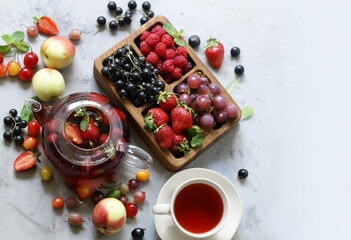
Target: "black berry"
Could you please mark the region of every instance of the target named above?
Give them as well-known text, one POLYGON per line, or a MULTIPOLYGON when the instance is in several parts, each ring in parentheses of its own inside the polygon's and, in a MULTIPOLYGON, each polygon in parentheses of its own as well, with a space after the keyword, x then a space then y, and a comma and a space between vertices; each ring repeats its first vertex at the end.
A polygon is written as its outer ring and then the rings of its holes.
POLYGON ((104 66, 101 70, 101 74, 105 77, 109 77, 109 68, 106 66, 104 66))
POLYGON ((115 12, 117 15, 121 15, 123 13, 123 9, 119 7, 117 7, 115 11, 115 12))
POLYGON ((149 19, 149 18, 144 16, 144 18, 143 16, 140 20, 140 22, 142 25, 145 24, 149 19))
POLYGON ((118 25, 121 26, 125 25, 126 21, 124 17, 120 17, 119 19, 118 17, 118 25))
POLYGON ((19 123, 19 126, 22 128, 26 128, 27 126, 27 121, 23 120, 22 119, 19 123))
POLYGON ((8 130, 4 132, 3 136, 5 140, 11 140, 12 136, 12 134, 10 130, 8 130))
POLYGON ((135 228, 132 232, 131 234, 133 238, 133 240, 142 240, 144 235, 144 229, 139 228, 135 228))
POLYGON ((132 0, 133 1, 129 1, 128 4, 129 9, 133 10, 137 7, 137 3, 136 2, 132 0))
POLYGON ((117 6, 115 2, 111 1, 110 1, 107 6, 109 10, 115 10, 117 6))
POLYGON ((249 173, 248 174, 248 170, 244 169, 240 169, 238 173, 238 175, 240 179, 244 179, 247 178, 249 173))
POLYGON ((188 42, 191 47, 195 48, 199 46, 200 44, 200 39, 197 35, 193 35, 189 37, 188 42))
POLYGON ((150 18, 153 18, 155 14, 154 13, 153 11, 147 11, 146 15, 150 18))
POLYGON ((99 26, 104 26, 106 23, 106 18, 102 16, 101 16, 97 18, 97 22, 99 26))
POLYGON ((241 65, 237 65, 235 68, 234 72, 236 73, 234 74, 241 75, 244 73, 244 67, 241 65))
POLYGON ((20 145, 23 143, 24 139, 22 136, 15 136, 14 139, 15 144, 20 145))
POLYGON ((111 21, 109 24, 109 26, 110 30, 115 31, 113 30, 117 30, 118 26, 118 23, 115 21, 111 21))
POLYGON ((12 135, 19 136, 22 132, 22 131, 20 127, 19 126, 15 126, 15 128, 14 128, 12 133, 14 134, 12 135))
POLYGON ((240 54, 240 49, 238 47, 234 47, 230 49, 232 50, 230 52, 232 57, 238 57, 240 54))
POLYGON ((148 10, 152 7, 151 6, 150 2, 146 1, 142 3, 142 6, 143 10, 147 11, 148 10))
POLYGON ((5 125, 8 126, 10 126, 14 124, 14 120, 9 116, 6 116, 3 120, 5 125))
POLYGON ((17 114, 17 110, 13 109, 12 108, 9 112, 9 115, 13 117, 15 117, 17 114))
POLYGON ((127 89, 122 88, 119 92, 119 96, 123 99, 125 99, 128 95, 127 91, 125 90, 127 89))

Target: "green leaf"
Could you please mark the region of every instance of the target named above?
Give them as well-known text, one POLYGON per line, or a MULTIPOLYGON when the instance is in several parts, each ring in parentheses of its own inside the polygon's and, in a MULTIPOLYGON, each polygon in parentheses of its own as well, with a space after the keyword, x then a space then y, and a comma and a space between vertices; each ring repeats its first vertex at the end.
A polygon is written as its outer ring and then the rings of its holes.
POLYGON ((200 147, 202 145, 203 141, 204 138, 202 134, 199 134, 195 136, 191 139, 191 147, 196 148, 196 147, 200 147))
POLYGON ((176 37, 177 33, 173 26, 172 25, 168 23, 164 23, 163 25, 163 29, 165 29, 169 35, 170 35, 174 38, 176 37))
POLYGON ((179 38, 175 38, 174 40, 177 45, 180 46, 185 47, 185 45, 184 41, 179 38))
POLYGON ((20 115, 21 119, 27 121, 28 124, 33 118, 34 116, 33 110, 32 112, 31 108, 26 105, 25 104, 22 108, 20 115))
POLYGON ((25 43, 21 42, 19 42, 15 44, 16 46, 20 51, 27 52, 29 51, 29 45, 25 43))
POLYGON ((18 31, 14 32, 12 35, 11 33, 11 38, 14 43, 17 43, 24 40, 24 33, 21 31, 18 31))
POLYGON ((4 56, 8 54, 11 50, 11 49, 10 45, 2 45, 4 46, 0 46, 0 51, 3 55, 4 56))
POLYGON ((191 128, 189 128, 185 131, 187 131, 187 135, 191 138, 192 138, 197 135, 200 134, 204 133, 203 132, 203 131, 199 126, 195 125, 191 128))
POLYGON ((253 115, 254 109, 252 106, 246 106, 248 107, 244 107, 242 110, 242 119, 247 119, 251 117, 253 115))
POLYGON ((84 108, 86 107, 82 107, 75 110, 75 112, 76 112, 74 116, 75 117, 81 117, 85 116, 86 109, 84 108))
POLYGON ((13 43, 13 41, 10 35, 6 34, 4 35, 1 36, 1 37, 6 43, 11 44, 13 43))
POLYGON ((80 129, 84 132, 87 130, 89 122, 89 116, 87 115, 86 114, 80 124, 80 129))
POLYGON ((177 33, 177 37, 181 36, 184 32, 184 30, 182 29, 178 31, 180 32, 177 33))

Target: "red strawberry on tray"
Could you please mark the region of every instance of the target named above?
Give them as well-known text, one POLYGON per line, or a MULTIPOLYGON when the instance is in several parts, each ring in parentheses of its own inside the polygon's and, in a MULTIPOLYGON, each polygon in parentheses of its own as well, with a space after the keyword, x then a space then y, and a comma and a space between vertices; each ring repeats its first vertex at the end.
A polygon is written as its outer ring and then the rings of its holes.
POLYGON ((193 116, 192 116, 194 111, 185 104, 183 102, 179 102, 177 107, 176 107, 172 110, 171 115, 172 126, 175 133, 180 133, 185 130, 192 127, 193 125, 193 116))
POLYGON ((214 68, 220 68, 221 65, 224 57, 224 48, 222 44, 214 38, 209 38, 211 39, 207 40, 207 45, 203 48, 205 48, 205 54, 208 61, 210 65, 214 68))
POLYGON ((165 149, 169 149, 171 146, 173 142, 174 138, 174 132, 171 127, 166 124, 163 124, 154 131, 156 139, 159 144, 161 148, 165 149))
POLYGON ((162 109, 166 111, 171 111, 172 109, 176 107, 177 101, 174 95, 166 91, 160 91, 159 94, 157 102, 162 109))
POLYGON ((144 118, 145 122, 145 128, 153 131, 154 130, 158 127, 165 123, 168 124, 169 122, 169 117, 168 115, 163 109, 159 108, 152 108, 147 112, 147 116, 144 118))
POLYGON ((37 27, 39 31, 40 31, 46 34, 53 35, 57 35, 58 33, 58 29, 56 24, 51 18, 44 16, 40 17, 33 17, 33 18, 35 21, 37 27))

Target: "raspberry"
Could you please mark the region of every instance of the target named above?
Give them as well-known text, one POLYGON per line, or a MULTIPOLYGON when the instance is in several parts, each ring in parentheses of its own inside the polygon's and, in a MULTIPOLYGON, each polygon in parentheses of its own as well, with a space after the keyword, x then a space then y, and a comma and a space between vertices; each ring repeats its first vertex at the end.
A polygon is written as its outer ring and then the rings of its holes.
POLYGON ((144 41, 140 43, 140 50, 143 55, 147 56, 153 49, 153 48, 147 45, 146 41, 144 41))
POLYGON ((151 33, 155 33, 156 34, 160 37, 161 37, 168 32, 164 29, 163 28, 161 25, 156 25, 151 31, 151 33))
POLYGON ((184 47, 180 46, 178 46, 175 51, 176 55, 179 56, 185 56, 183 57, 187 58, 188 53, 186 49, 184 47))
POLYGON ((176 50, 177 45, 176 44, 173 39, 172 41, 171 48, 174 50, 176 50))
POLYGON ((188 64, 187 63, 183 69, 183 74, 187 73, 188 71, 189 73, 190 68, 188 64))
POLYGON ((145 31, 141 34, 140 39, 141 42, 146 40, 146 39, 150 34, 150 32, 149 31, 145 31))
POLYGON ((187 59, 183 56, 177 56, 174 58, 175 66, 182 69, 186 67, 185 66, 187 65, 187 59))
POLYGON ((151 52, 147 55, 146 62, 148 62, 154 65, 154 66, 158 63, 159 59, 157 54, 155 52, 151 52))
POLYGON ((176 66, 171 74, 171 77, 176 80, 181 78, 182 76, 182 70, 179 68, 177 67, 176 66))
POLYGON ((146 40, 147 45, 152 47, 156 45, 159 41, 160 43, 160 37, 156 34, 152 33, 146 38, 145 42, 146 40))
POLYGON ((163 60, 159 60, 159 61, 156 66, 156 67, 159 71, 161 75, 163 72, 163 60))
POLYGON ((171 47, 172 45, 173 38, 168 34, 164 34, 161 38, 161 42, 165 43, 167 47, 171 47))
POLYGON ((172 83, 173 81, 173 80, 170 75, 166 75, 168 76, 163 77, 165 82, 168 84, 172 83))
POLYGON ((174 60, 168 59, 170 60, 165 60, 163 64, 163 71, 166 72, 173 72, 174 68, 174 60))
POLYGON ((157 56, 161 56, 165 55, 167 47, 166 46, 163 42, 159 42, 155 47, 155 52, 159 55, 157 56))
POLYGON ((163 57, 165 60, 170 59, 174 59, 176 55, 174 50, 172 49, 167 49, 163 57))

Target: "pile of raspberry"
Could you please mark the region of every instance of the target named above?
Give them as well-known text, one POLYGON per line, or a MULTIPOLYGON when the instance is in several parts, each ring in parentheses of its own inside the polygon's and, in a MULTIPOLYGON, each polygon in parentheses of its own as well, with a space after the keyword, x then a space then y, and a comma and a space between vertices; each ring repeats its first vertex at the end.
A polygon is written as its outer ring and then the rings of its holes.
POLYGON ((152 64, 158 69, 165 82, 169 84, 176 80, 180 79, 183 75, 189 71, 192 65, 187 59, 188 53, 186 49, 181 46, 177 46, 173 39, 161 25, 157 25, 149 31, 145 31, 141 34, 140 39, 140 50, 145 57, 146 55, 146 61, 152 64))

